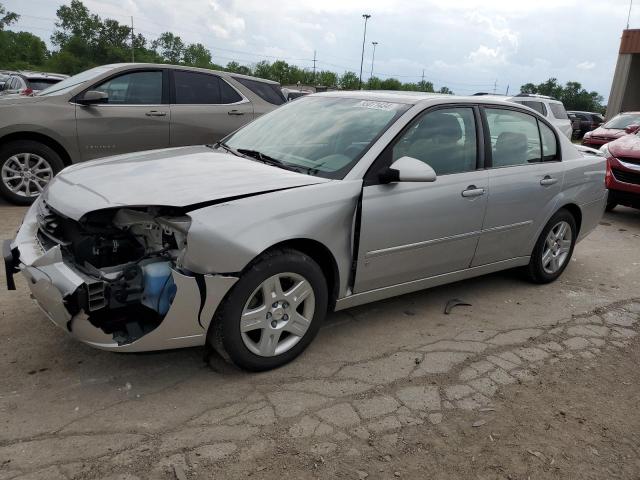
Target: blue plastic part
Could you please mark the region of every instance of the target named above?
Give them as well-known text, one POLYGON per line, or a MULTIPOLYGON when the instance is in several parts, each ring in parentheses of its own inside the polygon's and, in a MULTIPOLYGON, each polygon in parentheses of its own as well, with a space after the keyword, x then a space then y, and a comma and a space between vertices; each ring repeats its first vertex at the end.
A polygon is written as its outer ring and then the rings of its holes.
POLYGON ((168 311, 175 297, 177 289, 173 279, 169 262, 156 262, 144 265, 141 269, 143 276, 143 287, 142 304, 156 311, 161 315, 165 315, 168 311))

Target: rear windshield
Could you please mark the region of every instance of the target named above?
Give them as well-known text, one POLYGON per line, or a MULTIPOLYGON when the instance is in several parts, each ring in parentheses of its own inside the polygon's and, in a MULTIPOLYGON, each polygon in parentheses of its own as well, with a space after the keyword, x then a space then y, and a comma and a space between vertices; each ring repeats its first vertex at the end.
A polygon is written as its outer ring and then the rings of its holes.
POLYGON ((40 79, 28 80, 28 85, 31 89, 36 90, 43 90, 47 88, 60 82, 62 79, 55 79, 40 79))
POLYGON ((620 114, 616 116, 606 123, 603 127, 609 129, 624 129, 628 126, 634 124, 640 124, 640 114, 636 113, 634 114, 620 114))
POLYGON ((273 84, 237 77, 232 77, 237 81, 246 87, 261 98, 269 103, 276 105, 280 105, 286 102, 286 100, 278 84, 273 84))
POLYGON ((554 117, 557 119, 568 119, 568 116, 563 105, 559 103, 550 103, 549 105, 554 117))

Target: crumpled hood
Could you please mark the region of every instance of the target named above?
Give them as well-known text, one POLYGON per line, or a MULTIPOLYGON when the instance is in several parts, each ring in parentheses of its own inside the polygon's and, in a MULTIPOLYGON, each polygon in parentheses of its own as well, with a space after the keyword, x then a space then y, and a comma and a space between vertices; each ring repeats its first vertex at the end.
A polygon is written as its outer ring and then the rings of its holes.
POLYGON ((163 206, 186 207, 202 203, 290 188, 327 182, 330 180, 285 170, 202 146, 192 146, 134 153, 74 165, 65 169, 52 180, 43 194, 43 199, 53 208, 64 215, 77 220, 90 211, 119 206, 163 206))
POLYGON ((636 134, 629 134, 607 144, 607 147, 610 153, 615 157, 625 157, 634 158, 640 160, 640 137, 636 134))

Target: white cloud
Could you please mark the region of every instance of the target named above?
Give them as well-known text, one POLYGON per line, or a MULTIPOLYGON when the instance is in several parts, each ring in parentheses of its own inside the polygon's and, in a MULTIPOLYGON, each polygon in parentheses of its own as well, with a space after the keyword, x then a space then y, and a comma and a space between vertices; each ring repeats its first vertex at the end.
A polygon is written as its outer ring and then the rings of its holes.
POLYGON ((327 44, 331 44, 332 45, 336 43, 336 36, 333 32, 329 31, 324 34, 324 40, 327 44))
POLYGON ((576 66, 577 69, 582 70, 591 70, 595 68, 596 64, 593 62, 588 61, 579 62, 576 66))

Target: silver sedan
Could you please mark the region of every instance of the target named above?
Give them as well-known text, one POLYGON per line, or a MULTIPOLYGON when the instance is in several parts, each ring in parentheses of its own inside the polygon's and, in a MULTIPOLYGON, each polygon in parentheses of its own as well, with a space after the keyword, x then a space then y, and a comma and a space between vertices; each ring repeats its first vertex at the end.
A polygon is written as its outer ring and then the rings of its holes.
POLYGON ((271 369, 292 360, 311 343, 328 311, 341 309, 517 266, 535 283, 555 281, 568 266, 575 244, 598 224, 606 204, 605 159, 580 152, 546 120, 529 108, 493 99, 400 93, 332 92, 301 98, 258 119, 214 145, 177 148, 129 154, 69 167, 55 178, 27 214, 16 238, 3 244, 9 287, 18 270, 26 277, 34 299, 52 321, 83 342, 102 349, 127 352, 209 345, 240 367, 251 370, 271 369))

